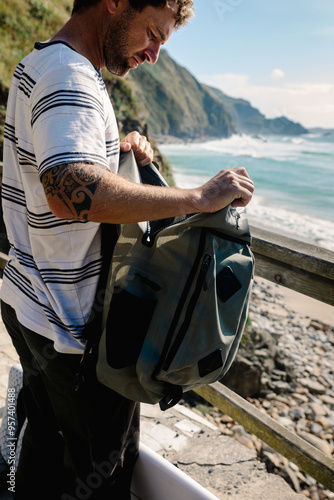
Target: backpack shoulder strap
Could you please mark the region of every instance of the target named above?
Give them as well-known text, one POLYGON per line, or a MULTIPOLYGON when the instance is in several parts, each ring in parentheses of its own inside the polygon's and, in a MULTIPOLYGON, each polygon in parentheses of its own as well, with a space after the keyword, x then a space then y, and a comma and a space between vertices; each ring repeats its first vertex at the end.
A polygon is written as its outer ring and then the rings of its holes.
POLYGON ((103 311, 104 292, 106 287, 113 251, 120 233, 120 226, 116 224, 111 224, 101 223, 101 250, 102 264, 99 278, 91 311, 90 316, 85 326, 82 334, 84 338, 91 343, 94 344, 100 340, 103 311))

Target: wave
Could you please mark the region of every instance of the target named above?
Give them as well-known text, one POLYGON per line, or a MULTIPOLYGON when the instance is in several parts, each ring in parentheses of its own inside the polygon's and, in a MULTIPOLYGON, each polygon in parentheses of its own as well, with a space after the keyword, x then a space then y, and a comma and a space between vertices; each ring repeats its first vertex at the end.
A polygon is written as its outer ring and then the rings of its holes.
POLYGON ((284 137, 274 136, 268 137, 252 136, 241 134, 222 139, 212 140, 200 143, 173 144, 163 145, 160 148, 168 154, 168 152, 187 154, 192 154, 195 152, 204 152, 214 154, 221 154, 240 157, 247 156, 254 158, 265 158, 282 161, 293 161, 298 159, 302 154, 334 156, 334 148, 332 143, 326 141, 323 136, 314 134, 303 137, 284 137))
MULTIPOLYGON (((295 211, 275 206, 268 206, 265 196, 254 195, 252 201, 247 207, 247 214, 250 224, 264 229, 312 244, 334 251, 334 222, 330 221, 325 218, 314 217, 295 211)), ((173 176, 177 187, 184 188, 192 188, 200 186, 206 180, 200 175, 188 175, 173 169, 173 176)))
POLYGON ((325 219, 310 216, 282 208, 273 207, 267 206, 264 198, 255 195, 247 208, 247 212, 249 221, 252 225, 296 239, 325 248, 334 252, 334 223, 325 219))
POLYGON ((170 158, 173 166, 173 176, 177 186, 183 188, 191 188, 200 186, 221 169, 222 163, 226 169, 236 163, 245 165, 256 182, 256 191, 252 201, 246 210, 251 224, 323 247, 334 251, 334 206, 331 194, 334 178, 334 145, 331 140, 327 141, 323 134, 309 134, 301 137, 254 137, 243 135, 234 135, 226 139, 213 140, 202 143, 172 144, 159 146, 163 154, 170 158), (231 162, 226 158, 231 156, 231 162), (246 161, 245 156, 251 157, 246 161))

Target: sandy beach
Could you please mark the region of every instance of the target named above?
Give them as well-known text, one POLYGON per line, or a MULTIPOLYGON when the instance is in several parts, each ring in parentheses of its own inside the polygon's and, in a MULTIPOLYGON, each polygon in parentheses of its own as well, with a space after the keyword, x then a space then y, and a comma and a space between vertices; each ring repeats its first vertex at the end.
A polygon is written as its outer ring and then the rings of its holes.
MULTIPOLYGON (((282 286, 277 286, 277 292, 281 295, 286 306, 289 310, 307 318, 318 320, 328 324, 334 326, 334 306, 327 304, 282 286)), ((269 284, 265 279, 263 282, 269 284)))

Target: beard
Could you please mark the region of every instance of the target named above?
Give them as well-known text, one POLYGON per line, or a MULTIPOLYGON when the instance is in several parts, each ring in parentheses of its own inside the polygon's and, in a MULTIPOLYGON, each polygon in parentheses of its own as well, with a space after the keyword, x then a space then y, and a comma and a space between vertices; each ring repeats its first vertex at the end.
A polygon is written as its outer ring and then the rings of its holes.
POLYGON ((104 39, 103 50, 105 65, 108 71, 118 76, 125 76, 131 68, 129 65, 129 58, 131 57, 129 49, 129 41, 130 29, 132 25, 132 22, 136 14, 135 10, 130 7, 125 11, 124 11, 120 19, 114 22, 110 23, 104 39))

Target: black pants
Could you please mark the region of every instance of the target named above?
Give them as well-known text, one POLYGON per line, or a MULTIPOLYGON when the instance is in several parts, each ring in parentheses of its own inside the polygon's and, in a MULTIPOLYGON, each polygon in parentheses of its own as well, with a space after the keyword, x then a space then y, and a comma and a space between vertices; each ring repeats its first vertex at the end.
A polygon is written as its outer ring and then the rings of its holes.
POLYGON ((23 371, 23 391, 25 407, 28 423, 24 435, 16 477, 16 488, 15 499, 54 500, 126 500, 130 499, 129 489, 134 464, 138 454, 139 438, 139 404, 128 400, 100 384, 92 374, 88 381, 76 392, 76 375, 79 368, 81 355, 61 354, 55 351, 52 342, 21 325, 18 321, 14 310, 2 301, 1 310, 3 321, 19 356, 23 371))

